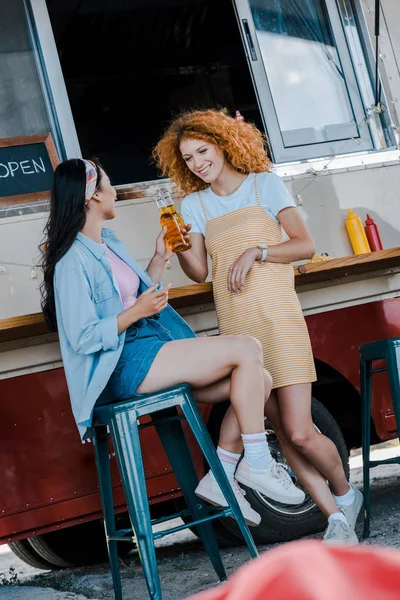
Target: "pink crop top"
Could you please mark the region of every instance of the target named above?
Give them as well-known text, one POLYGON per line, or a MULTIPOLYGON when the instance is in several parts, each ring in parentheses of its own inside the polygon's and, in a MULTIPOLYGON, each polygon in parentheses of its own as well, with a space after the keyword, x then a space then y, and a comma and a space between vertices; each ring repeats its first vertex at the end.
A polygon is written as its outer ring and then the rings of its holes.
POLYGON ((136 273, 120 258, 109 248, 107 246, 107 251, 113 275, 118 285, 122 301, 125 309, 127 309, 134 305, 137 299, 137 295, 140 283, 140 279, 136 273))

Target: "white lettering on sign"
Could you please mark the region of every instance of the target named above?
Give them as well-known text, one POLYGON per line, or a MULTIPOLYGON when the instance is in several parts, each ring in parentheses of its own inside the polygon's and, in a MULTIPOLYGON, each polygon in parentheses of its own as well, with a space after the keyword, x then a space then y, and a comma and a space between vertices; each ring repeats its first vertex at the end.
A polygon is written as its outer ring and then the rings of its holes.
POLYGON ((5 178, 9 176, 9 171, 8 167, 4 164, 0 163, 0 178, 5 178), (6 170, 5 171, 5 174, 3 174, 2 169, 6 170))
POLYGON ((24 175, 25 173, 26 175, 35 173, 35 171, 31 170, 26 170, 28 169, 32 168, 31 167, 28 160, 25 160, 20 162, 20 166, 24 175), (27 163, 27 166, 25 166, 25 163, 27 163))
POLYGON ((0 178, 14 177, 16 172, 20 169, 24 175, 35 174, 41 172, 46 173, 46 168, 41 157, 36 160, 26 160, 19 162, 12 161, 5 163, 0 163, 0 178))

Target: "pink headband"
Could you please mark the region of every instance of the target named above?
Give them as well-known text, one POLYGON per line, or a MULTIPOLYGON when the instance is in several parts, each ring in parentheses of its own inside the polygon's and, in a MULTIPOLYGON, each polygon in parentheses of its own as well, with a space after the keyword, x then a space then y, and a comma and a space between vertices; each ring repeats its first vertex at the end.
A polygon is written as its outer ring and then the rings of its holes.
POLYGON ((97 177, 97 171, 95 163, 89 160, 83 159, 82 160, 85 165, 86 173, 85 201, 86 206, 92 197, 96 189, 97 177))

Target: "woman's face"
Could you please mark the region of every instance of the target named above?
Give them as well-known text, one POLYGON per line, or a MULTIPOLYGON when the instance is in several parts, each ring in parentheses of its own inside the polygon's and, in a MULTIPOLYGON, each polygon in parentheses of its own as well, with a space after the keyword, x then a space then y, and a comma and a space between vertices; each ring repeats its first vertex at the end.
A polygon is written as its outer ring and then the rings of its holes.
POLYGON ((182 156, 188 167, 192 172, 206 183, 211 184, 219 177, 223 169, 225 163, 224 152, 216 145, 203 140, 189 139, 182 139, 180 145, 180 149, 182 156))
POLYGON ((115 202, 117 195, 116 191, 110 182, 108 175, 102 170, 102 176, 99 188, 96 193, 98 194, 101 201, 100 205, 102 210, 103 215, 102 215, 105 220, 109 220, 115 218, 115 202))

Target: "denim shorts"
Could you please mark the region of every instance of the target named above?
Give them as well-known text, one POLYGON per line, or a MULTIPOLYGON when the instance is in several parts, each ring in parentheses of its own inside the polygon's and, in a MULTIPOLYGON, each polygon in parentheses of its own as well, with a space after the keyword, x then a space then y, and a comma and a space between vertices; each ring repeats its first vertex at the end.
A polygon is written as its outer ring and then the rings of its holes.
POLYGON ((135 324, 127 329, 124 345, 120 358, 108 384, 111 391, 117 400, 121 400, 142 396, 135 391, 145 378, 159 350, 167 343, 173 339, 167 330, 154 319, 142 319, 139 324, 135 324))

